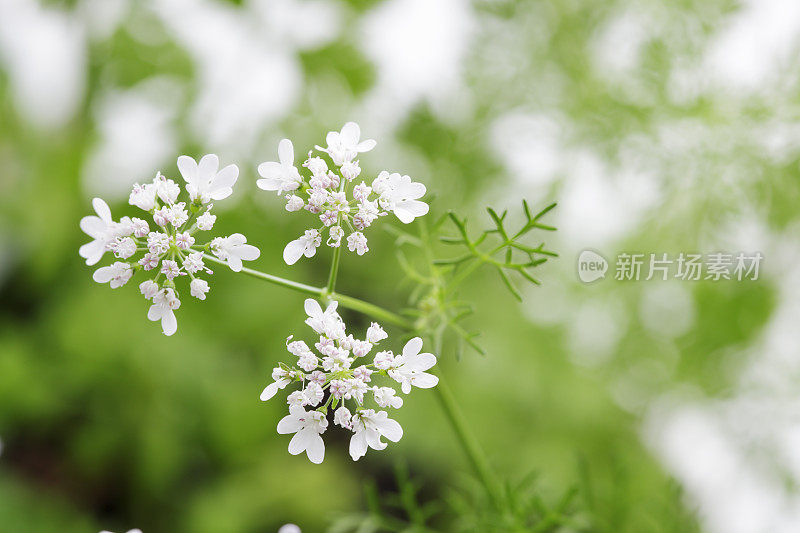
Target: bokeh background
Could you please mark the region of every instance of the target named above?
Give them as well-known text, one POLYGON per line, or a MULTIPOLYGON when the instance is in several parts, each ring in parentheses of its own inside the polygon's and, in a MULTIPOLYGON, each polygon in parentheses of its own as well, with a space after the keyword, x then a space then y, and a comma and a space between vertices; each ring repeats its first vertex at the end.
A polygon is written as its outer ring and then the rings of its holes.
MULTIPOLYGON (((389 167, 428 184, 436 214, 452 209, 487 227, 486 204, 518 213, 521 197, 537 208, 558 201, 548 220, 559 232, 541 236, 561 256, 540 269, 541 287, 526 289, 524 303, 517 303, 488 271, 473 277, 464 294, 478 308, 470 327, 480 331, 487 355, 443 356, 441 368, 497 472, 513 481, 532 471, 545 502, 576 486, 578 519, 564 530, 747 533, 800 531, 800 274, 800 106, 800 3, 793 0, 485 0, 242 0, 0 0, 0 531, 19 532, 127 530, 231 533, 273 531, 288 521, 317 532, 366 509, 365 484, 390 498, 399 463, 422 485, 420 499, 439 504, 471 482, 468 467, 432 394, 411 394, 397 418, 406 430, 402 442, 353 464, 343 437, 332 436, 321 467, 286 452, 287 438, 274 432, 285 405, 257 401, 289 333, 303 334, 301 296, 219 269, 207 302, 185 302, 179 313, 179 333, 167 339, 145 318, 146 304, 132 285, 113 292, 95 283, 76 251, 86 239, 77 226, 96 194, 108 200, 116 217, 134 212, 125 202, 132 182, 151 179, 157 169, 177 178, 176 155, 213 152, 242 169, 233 197, 220 205, 219 231, 242 231, 263 250, 255 268, 315 284, 325 280, 327 255, 287 268, 279 251, 303 229, 304 216, 287 216, 278 200, 254 187, 258 162, 274 159, 278 139, 291 137, 299 154, 351 119, 379 146, 361 160, 367 175, 389 167), (588 246, 611 258, 620 251, 667 252, 761 251, 765 257, 758 282, 578 282, 576 254, 588 246)), ((395 308, 403 307, 408 295, 389 235, 375 230, 367 257, 344 256, 340 291, 395 308)), ((433 524, 444 531, 456 526, 446 514, 433 524)), ((365 326, 365 317, 346 315, 356 328, 365 326)))

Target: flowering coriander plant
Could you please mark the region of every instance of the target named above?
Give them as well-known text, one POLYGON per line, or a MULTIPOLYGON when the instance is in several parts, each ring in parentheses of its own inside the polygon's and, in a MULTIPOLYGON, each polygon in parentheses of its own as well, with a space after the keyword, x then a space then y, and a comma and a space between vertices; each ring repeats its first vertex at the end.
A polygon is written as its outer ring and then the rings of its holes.
POLYGON ((240 172, 235 165, 229 165, 218 171, 219 163, 217 156, 210 154, 203 157, 199 163, 187 156, 180 156, 177 163, 184 180, 190 203, 178 202, 181 190, 176 182, 165 177, 159 172, 151 183, 135 184, 129 198, 129 204, 147 213, 153 222, 152 230, 146 219, 124 216, 118 221, 113 220, 108 206, 100 197, 91 201, 97 216, 85 216, 80 223, 80 228, 94 240, 80 247, 79 254, 86 259, 86 265, 96 265, 108 251, 118 260, 110 265, 101 267, 94 272, 93 279, 100 283, 109 283, 112 289, 123 287, 139 270, 149 277, 139 284, 139 290, 151 304, 147 316, 150 321, 160 320, 165 335, 173 335, 177 329, 177 320, 173 312, 182 306, 176 281, 182 277, 189 277, 189 294, 203 301, 210 289, 208 282, 198 276, 213 273, 204 263, 205 253, 209 251, 235 271, 242 271, 242 260, 254 260, 261 254, 256 247, 248 244, 244 235, 237 233, 224 237, 216 237, 202 244, 197 241, 201 235, 212 230, 217 217, 212 212, 213 202, 229 197, 240 172))
POLYGON ((543 246, 523 241, 535 230, 555 230, 541 221, 554 204, 534 214, 523 200, 524 221, 487 208, 495 226, 476 234, 467 228, 467 220, 451 212, 429 224, 423 217, 430 209, 423 199, 427 187, 405 175, 382 171, 370 179, 363 178, 358 156, 375 148, 375 140, 362 141, 359 125, 349 121, 341 130, 327 133, 327 147, 316 146, 317 156, 311 152, 298 170, 291 140, 279 141, 278 161, 259 164, 257 187, 286 197, 286 212, 307 211, 317 219, 303 234, 283 248, 283 260, 291 266, 302 257, 313 257, 323 241, 333 249, 327 285, 318 287, 243 267, 243 262, 257 259, 261 252, 240 233, 201 239, 214 225, 213 203, 228 198, 239 175, 235 164, 220 169, 217 156, 208 154, 198 161, 183 155, 176 161, 189 200, 180 202, 181 187, 158 172, 153 182, 134 185, 128 203, 144 211, 152 221, 126 216, 115 222, 107 204, 97 197, 92 202, 97 215, 82 218, 80 228, 93 239, 78 250, 88 265, 96 265, 109 251, 117 260, 96 270, 93 279, 119 289, 139 272, 145 273, 138 290, 151 302, 147 317, 161 322, 164 334, 171 335, 178 329, 174 311, 181 306, 178 281, 186 276, 191 296, 204 300, 210 288, 205 278, 212 273, 206 263, 224 265, 237 272, 305 294, 305 322, 317 336, 310 345, 289 335, 285 347, 296 359, 273 368, 272 382, 261 391, 260 399, 265 402, 292 384, 297 388, 287 395, 288 414, 277 422, 278 434, 293 434, 287 449, 293 456, 305 452, 310 462, 321 463, 325 456, 324 435, 331 422, 350 432, 349 453, 357 461, 371 448, 378 451, 403 438, 402 426, 388 415, 405 404, 401 394, 410 394, 412 387, 433 389, 457 438, 495 509, 525 506, 503 500, 509 498, 470 431, 453 394, 431 370, 437 362, 435 354, 423 352, 423 337, 439 356, 446 344, 458 354, 463 343, 482 353, 475 337, 462 323, 472 312, 472 306, 460 298, 459 287, 478 267, 493 267, 513 296, 523 298, 509 275, 536 284, 540 283, 530 272, 555 255, 543 246), (369 302, 335 292, 342 247, 363 256, 369 249, 364 231, 379 219, 391 214, 405 225, 415 222, 417 233, 386 226, 396 235, 398 264, 415 286, 402 315, 369 302), (389 335, 374 321, 361 338, 349 333, 339 310, 344 308, 367 315, 385 325, 398 327, 410 338, 397 355, 384 346, 389 335), (439 244, 462 249, 459 255, 440 257, 439 244), (456 232, 446 236, 444 225, 450 220, 456 232))
POLYGON ((363 179, 357 184, 361 171, 357 155, 371 150, 377 145, 374 140, 360 141, 360 128, 355 122, 347 122, 340 132, 328 132, 326 149, 316 145, 316 150, 328 155, 335 168, 330 169, 324 159, 309 152, 307 159, 301 164, 310 172, 310 177, 303 177, 294 163, 294 149, 290 139, 283 139, 278 146, 279 162, 265 162, 259 165, 258 171, 262 178, 257 181, 257 187, 267 191, 276 191, 278 195, 286 193, 286 210, 292 212, 305 210, 318 216, 319 222, 285 247, 282 258, 291 266, 302 257, 313 257, 324 238, 327 245, 339 249, 344 238, 349 251, 362 255, 369 251, 367 239, 363 232, 379 218, 391 212, 402 222, 407 224, 428 213, 429 206, 420 199, 426 194, 426 187, 420 183, 413 182, 409 176, 383 171, 368 184, 363 179))
POLYGON ((347 335, 345 323, 336 311, 338 304, 335 300, 323 311, 318 302, 309 298, 305 302, 306 322, 320 337, 315 346, 319 356, 302 340, 293 341, 293 335, 287 338, 287 350, 298 358, 295 365, 282 365, 275 368, 272 374, 274 381, 261 392, 261 401, 269 400, 281 389, 292 383, 299 383, 301 388, 288 395, 289 414, 277 424, 278 434, 295 433, 289 445, 289 452, 294 455, 304 452, 313 463, 321 463, 324 458, 324 444, 320 435, 328 428, 327 412, 334 411, 333 423, 352 432, 349 449, 351 457, 356 460, 365 455, 368 447, 378 450, 386 449, 387 444, 380 440, 382 436, 397 443, 404 433, 399 423, 389 418, 387 412, 364 407, 370 393, 376 407, 397 409, 403 406, 403 400, 392 386, 379 386, 376 382, 378 377, 389 378, 400 384, 403 393, 410 393, 412 385, 421 388, 432 388, 439 382, 437 376, 424 372, 436 364, 436 357, 429 353, 421 353, 422 339, 416 337, 407 342, 400 355, 395 355, 390 351, 378 351, 369 364, 359 364, 359 359, 366 358, 375 347, 388 336, 380 325, 374 322, 369 327, 363 340, 355 339, 352 334, 347 335), (349 400, 353 408, 352 412, 346 405, 349 400), (307 411, 306 406, 317 408, 307 411), (322 402, 327 391, 327 401, 322 402))

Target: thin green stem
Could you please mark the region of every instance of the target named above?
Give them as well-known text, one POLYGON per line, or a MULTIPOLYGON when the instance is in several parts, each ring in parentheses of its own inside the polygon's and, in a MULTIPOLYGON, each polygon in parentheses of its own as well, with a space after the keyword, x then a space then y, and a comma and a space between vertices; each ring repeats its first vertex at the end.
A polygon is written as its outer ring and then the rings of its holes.
POLYGON ((340 245, 334 248, 333 253, 332 261, 327 284, 326 289, 328 294, 333 294, 335 287, 337 277, 338 273, 341 254, 341 250, 345 243, 340 243, 340 245))
MULTIPOLYGON (((313 296, 320 299, 335 300, 343 307, 371 316, 382 322, 391 324, 409 330, 413 330, 414 326, 409 320, 397 314, 375 305, 356 298, 341 294, 328 292, 326 288, 315 287, 244 267, 240 273, 280 286, 313 296)), ((227 266, 226 262, 208 254, 204 254, 204 259, 214 263, 227 266)))
MULTIPOLYGON (((244 267, 241 272, 252 277, 266 281, 270 283, 294 290, 302 293, 307 294, 321 298, 323 293, 323 289, 283 278, 244 267)), ((221 260, 209 254, 204 254, 203 258, 214 263, 227 266, 227 262, 221 260)))
POLYGON ((460 409, 451 391, 442 378, 441 374, 437 373, 440 382, 433 389, 455 433, 471 464, 487 491, 495 506, 499 506, 502 500, 502 492, 501 487, 490 466, 487 458, 476 438, 469 430, 464 416, 460 409))

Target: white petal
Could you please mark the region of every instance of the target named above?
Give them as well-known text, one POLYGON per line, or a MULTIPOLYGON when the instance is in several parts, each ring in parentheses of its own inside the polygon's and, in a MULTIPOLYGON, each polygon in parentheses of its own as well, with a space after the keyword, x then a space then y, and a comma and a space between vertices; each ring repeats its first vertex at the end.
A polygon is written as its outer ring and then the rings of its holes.
POLYGON ((414 219, 414 218, 422 216, 428 213, 429 207, 426 203, 416 200, 404 200, 396 204, 393 210, 393 212, 400 221, 406 224, 411 223, 414 219))
POLYGON ((278 150, 279 160, 281 164, 289 166, 293 165, 294 160, 294 156, 293 147, 291 140, 287 139, 282 139, 279 144, 278 150))
POLYGON ((356 461, 361 457, 365 455, 367 451, 367 447, 365 431, 361 431, 354 434, 351 438, 349 446, 349 452, 353 460, 356 461))
POLYGON ((360 137, 360 128, 358 124, 354 122, 347 122, 343 127, 340 133, 341 140, 344 145, 349 147, 353 147, 357 144, 360 137))
POLYGON ((230 267, 232 271, 236 272, 240 272, 242 269, 242 260, 236 255, 233 254, 228 257, 227 262, 228 266, 230 267))
MULTIPOLYGON (((274 382, 265 387, 260 396, 260 401, 266 401, 270 399, 277 393, 278 389, 278 385, 274 382)), ((279 424, 278 428, 279 428, 278 433, 285 433, 280 431, 281 423, 283 423, 283 419, 279 424)))
POLYGON ((241 259, 251 261, 257 259, 260 255, 260 251, 257 247, 248 244, 244 244, 236 248, 236 253, 241 259))
POLYGON ((304 302, 304 309, 306 313, 310 317, 320 317, 323 313, 320 304, 315 300, 311 298, 307 298, 304 302))
POLYGON ((230 235, 227 239, 228 244, 233 246, 237 246, 246 243, 246 238, 243 234, 239 233, 235 233, 230 235))
POLYGON ((198 164, 198 180, 204 184, 209 184, 216 174, 219 166, 219 158, 214 154, 207 154, 202 157, 198 164))
POLYGON ((319 464, 323 462, 325 449, 322 437, 318 434, 312 434, 308 439, 306 450, 307 456, 312 463, 319 464))
POLYGON ((310 444, 311 430, 307 429, 300 429, 292 438, 288 447, 289 454, 296 455, 306 450, 308 445, 310 444))
POLYGON ((197 179, 197 164, 195 160, 189 156, 182 155, 177 158, 177 166, 182 176, 187 183, 196 183, 197 179))
POLYGON ((437 376, 423 372, 415 375, 414 378, 413 385, 419 388, 428 389, 426 388, 431 388, 437 385, 439 380, 437 376))
POLYGON ((423 343, 421 337, 416 337, 409 340, 404 347, 402 353, 404 357, 409 357, 417 355, 421 351, 423 343))
POLYGON ((373 139, 369 139, 359 143, 356 147, 357 152, 366 152, 372 150, 376 146, 377 142, 373 139))
POLYGON ((305 247, 303 243, 298 239, 288 243, 284 249, 283 254, 284 261, 289 265, 292 265, 296 263, 304 253, 305 247))
POLYGON ((256 181, 257 187, 263 190, 268 191, 279 191, 282 187, 282 181, 276 178, 266 178, 262 179, 259 179, 256 181))
POLYGON ((296 417, 290 414, 291 415, 287 415, 280 420, 277 426, 277 432, 280 434, 284 434, 295 433, 301 430, 304 424, 296 417))
POLYGON ((110 266, 98 268, 93 274, 93 280, 99 283, 108 283, 114 276, 114 269, 110 266))
POLYGON ((220 189, 232 188, 232 187, 237 181, 239 174, 239 169, 235 164, 231 164, 219 171, 213 181, 212 186, 212 191, 220 189))
POLYGON ((366 439, 368 446, 376 450, 382 450, 387 447, 387 443, 382 442, 380 439, 380 434, 377 430, 373 429, 365 429, 366 439))
POLYGON ((408 358, 408 359, 404 367, 411 370, 424 371, 429 369, 436 364, 436 358, 433 354, 427 353, 422 353, 416 356, 408 358))
POLYGON ((390 440, 394 442, 398 442, 402 438, 403 434, 402 428, 398 422, 394 420, 388 418, 378 423, 378 428, 383 436, 390 440))
POLYGON ((163 306, 156 304, 150 306, 148 311, 147 318, 152 321, 160 320, 162 316, 163 310, 163 306))
POLYGON ((177 330, 177 320, 173 310, 166 307, 163 312, 161 323, 163 332, 166 336, 170 336, 174 334, 177 330))
POLYGON ((82 218, 79 225, 82 231, 91 237, 96 239, 102 237, 108 225, 99 217, 92 215, 90 216, 86 216, 82 218))
POLYGON ((281 177, 283 172, 283 167, 277 162, 262 162, 258 167, 258 172, 263 178, 267 178, 276 179, 281 177))
POLYGON ((96 212, 100 218, 108 224, 110 224, 112 221, 110 210, 106 202, 99 198, 95 198, 92 200, 92 204, 96 212))
POLYGON ((105 246, 103 242, 98 240, 95 240, 91 242, 83 245, 79 249, 79 255, 86 259, 86 264, 90 266, 94 265, 101 259, 105 252, 105 246))

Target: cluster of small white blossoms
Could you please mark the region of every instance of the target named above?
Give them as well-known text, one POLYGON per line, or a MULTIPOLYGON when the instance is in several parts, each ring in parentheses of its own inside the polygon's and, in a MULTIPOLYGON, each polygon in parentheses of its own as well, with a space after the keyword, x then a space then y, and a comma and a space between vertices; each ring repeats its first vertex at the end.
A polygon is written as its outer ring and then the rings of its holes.
POLYGON ((258 171, 262 178, 257 181, 257 186, 263 190, 276 191, 278 195, 286 193, 286 210, 292 212, 305 210, 318 216, 320 224, 305 231, 301 237, 288 243, 283 252, 284 261, 291 266, 302 257, 313 257, 326 236, 326 244, 337 249, 344 239, 349 250, 363 256, 368 250, 368 243, 363 231, 379 218, 391 212, 404 224, 428 213, 429 206, 420 199, 426 194, 426 187, 421 183, 413 182, 409 176, 382 170, 369 186, 364 180, 358 180, 361 173, 357 154, 372 150, 377 142, 373 140, 360 141, 360 129, 357 123, 347 122, 340 132, 330 131, 326 138, 328 148, 315 147, 327 155, 336 169, 331 170, 325 160, 309 151, 307 159, 301 164, 310 172, 310 178, 304 178, 294 163, 294 147, 289 139, 280 140, 278 151, 279 162, 265 162, 259 165, 258 171))
POLYGON ((337 312, 337 302, 333 301, 323 312, 319 302, 309 298, 305 302, 306 322, 320 337, 315 345, 318 355, 302 340, 293 340, 291 335, 286 342, 288 351, 298 358, 295 365, 282 364, 273 370, 272 377, 274 381, 261 392, 260 399, 266 401, 293 382, 302 387, 288 395, 289 414, 278 423, 277 432, 281 434, 295 433, 288 446, 289 453, 296 455, 305 451, 310 461, 318 464, 323 461, 325 448, 321 435, 328 427, 327 412, 334 411, 333 423, 354 433, 350 438, 349 452, 354 461, 366 454, 368 446, 378 451, 387 447, 381 436, 397 443, 404 433, 399 423, 391 419, 385 410, 376 410, 366 406, 370 393, 377 408, 400 408, 404 402, 393 387, 377 385, 373 380, 382 375, 399 383, 404 394, 410 393, 412 387, 431 388, 438 384, 437 376, 424 372, 436 364, 436 357, 429 353, 421 353, 422 340, 418 337, 409 340, 399 356, 387 351, 378 351, 370 362, 360 363, 388 334, 374 321, 368 329, 364 340, 359 340, 346 333, 346 326, 337 312), (346 407, 349 400, 353 409, 346 407))
POLYGON ((109 283, 112 288, 118 288, 126 284, 138 270, 150 273, 153 277, 140 283, 139 288, 144 297, 152 302, 147 315, 150 321, 160 320, 165 335, 173 335, 177 329, 177 322, 174 312, 181 304, 175 280, 188 275, 190 295, 204 301, 210 289, 208 282, 197 276, 214 273, 204 264, 204 253, 211 252, 235 271, 242 270, 242 260, 255 260, 261 253, 255 246, 247 244, 244 235, 236 233, 226 237, 216 237, 203 244, 197 242, 198 233, 212 230, 217 217, 212 212, 213 202, 230 196, 239 172, 237 165, 229 165, 219 170, 219 161, 216 155, 211 154, 203 156, 199 163, 187 156, 180 156, 177 161, 178 168, 184 180, 190 203, 177 201, 181 191, 177 183, 165 177, 159 172, 151 183, 135 184, 129 198, 129 203, 145 211, 153 218, 153 227, 144 219, 124 216, 117 222, 112 219, 109 207, 101 198, 94 198, 92 204, 98 216, 85 216, 80 223, 81 229, 93 239, 78 250, 89 266, 99 262, 106 252, 110 252, 119 260, 94 271, 93 279, 100 283, 109 283))

